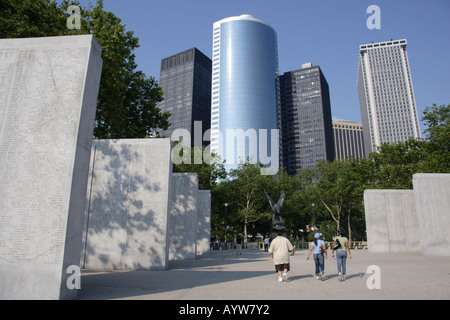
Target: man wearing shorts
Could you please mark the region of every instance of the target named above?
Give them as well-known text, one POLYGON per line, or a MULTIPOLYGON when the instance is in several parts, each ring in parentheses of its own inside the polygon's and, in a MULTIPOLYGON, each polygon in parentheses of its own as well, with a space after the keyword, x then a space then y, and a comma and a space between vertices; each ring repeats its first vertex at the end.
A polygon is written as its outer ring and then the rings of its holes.
POLYGON ((287 281, 287 274, 290 270, 290 252, 292 251, 295 256, 295 251, 293 246, 290 241, 286 238, 282 236, 282 231, 278 231, 277 236, 271 243, 268 251, 271 255, 274 261, 276 273, 277 271, 279 275, 278 282, 287 281))

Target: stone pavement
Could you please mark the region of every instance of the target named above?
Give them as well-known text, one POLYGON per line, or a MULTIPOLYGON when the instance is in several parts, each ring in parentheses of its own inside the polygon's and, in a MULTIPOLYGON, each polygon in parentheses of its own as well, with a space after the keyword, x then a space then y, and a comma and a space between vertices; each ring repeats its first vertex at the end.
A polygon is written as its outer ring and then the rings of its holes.
POLYGON ((79 300, 127 299, 138 300, 245 300, 249 301, 276 300, 295 300, 328 299, 361 300, 421 299, 450 300, 450 257, 435 257, 423 256, 418 253, 370 253, 366 250, 352 250, 353 259, 347 261, 347 280, 338 283, 336 261, 331 258, 331 251, 325 263, 325 281, 316 280, 314 273, 314 259, 306 260, 307 250, 296 250, 296 256, 291 257, 291 269, 288 282, 279 283, 269 254, 261 250, 243 250, 243 255, 236 255, 234 250, 212 251, 208 254, 189 261, 171 261, 169 269, 165 271, 115 271, 111 272, 84 270, 81 276, 81 289, 78 295, 79 300), (372 265, 380 267, 380 289, 369 289, 367 283, 373 283, 374 273, 367 273, 367 268, 372 265))

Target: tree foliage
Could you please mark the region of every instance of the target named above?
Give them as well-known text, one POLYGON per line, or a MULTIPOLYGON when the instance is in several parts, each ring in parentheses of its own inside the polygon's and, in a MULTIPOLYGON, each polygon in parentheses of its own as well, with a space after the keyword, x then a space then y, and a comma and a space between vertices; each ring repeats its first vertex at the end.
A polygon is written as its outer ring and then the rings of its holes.
POLYGON ((264 194, 264 190, 274 185, 274 179, 270 176, 261 175, 262 164, 255 164, 245 163, 240 165, 237 169, 231 171, 230 175, 233 180, 230 189, 232 197, 232 202, 236 209, 238 218, 243 224, 244 239, 247 239, 248 229, 249 225, 254 226, 255 223, 261 220, 265 220, 267 222, 271 217, 271 210, 269 213, 267 206, 267 200, 264 194))
MULTIPOLYGON (((314 214, 316 223, 327 240, 331 240, 337 228, 342 227, 347 230, 350 238, 361 240, 365 238, 365 224, 363 196, 366 189, 412 189, 412 176, 416 173, 450 173, 450 105, 434 106, 425 109, 423 120, 427 126, 425 139, 421 140, 412 139, 402 143, 382 145, 377 152, 371 153, 367 159, 352 159, 329 162, 319 161, 314 169, 304 169, 296 176, 289 176, 284 172, 279 172, 275 177, 261 177, 257 166, 243 165, 233 172, 231 179, 219 184, 215 195, 220 201, 213 203, 216 221, 223 221, 223 203, 229 202, 227 222, 240 231, 242 223, 255 226, 254 231, 262 233, 270 233, 270 209, 263 193, 264 187, 274 200, 284 189, 286 197, 282 213, 289 233, 302 237, 299 231, 312 223, 314 214)), ((307 236, 311 239, 313 231, 307 236)))
POLYGON ((98 138, 143 138, 151 136, 158 136, 158 128, 167 129, 169 125, 168 118, 170 114, 161 112, 157 105, 163 98, 163 92, 154 77, 149 78, 141 71, 137 70, 134 51, 139 45, 139 40, 132 31, 127 31, 120 18, 113 13, 103 10, 103 0, 97 0, 96 7, 85 8, 81 7, 78 1, 63 0, 59 6, 55 0, 0 0, 0 38, 13 38, 92 34, 102 47, 103 66, 97 108, 94 136, 98 138), (79 6, 81 13, 81 29, 69 29, 66 24, 69 15, 66 11, 71 4, 79 6))
MULTIPOLYGON (((217 185, 218 181, 225 179, 227 175, 226 171, 224 167, 223 163, 217 161, 209 163, 209 159, 204 159, 202 156, 201 163, 195 163, 201 161, 195 161, 196 153, 203 155, 208 151, 203 145, 202 149, 196 152, 197 147, 191 148, 187 148, 188 151, 190 151, 190 157, 189 161, 185 161, 179 164, 173 164, 173 172, 182 172, 197 173, 199 181, 199 190, 211 190, 217 185), (208 162, 204 161, 207 160, 208 162)), ((178 142, 174 142, 174 146, 178 145, 178 142)), ((184 152, 183 148, 180 152, 184 152)), ((175 147, 173 151, 177 150, 175 147)))

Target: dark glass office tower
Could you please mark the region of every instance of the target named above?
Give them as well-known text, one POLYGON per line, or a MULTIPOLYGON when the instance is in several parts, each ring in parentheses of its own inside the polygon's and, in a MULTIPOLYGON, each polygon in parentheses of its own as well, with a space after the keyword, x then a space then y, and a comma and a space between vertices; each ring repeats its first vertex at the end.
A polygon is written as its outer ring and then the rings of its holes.
POLYGON ((334 161, 335 157, 334 143, 330 100, 328 84, 319 66, 312 66, 311 63, 303 64, 302 69, 284 73, 280 78, 281 110, 282 134, 282 146, 283 164, 289 175, 297 175, 302 169, 309 168, 313 168, 318 160, 334 161))
MULTIPOLYGON (((171 112, 171 116, 169 119, 171 125, 168 130, 161 132, 161 136, 165 136, 170 138, 174 130, 179 129, 185 129, 189 131, 191 135, 191 146, 194 146, 194 121, 202 121, 202 137, 206 130, 210 130, 211 116, 211 78, 212 62, 209 58, 196 48, 193 48, 161 60, 160 85, 164 91, 164 101, 157 106, 164 112, 171 112)), ((209 141, 203 143, 209 145, 209 141)))

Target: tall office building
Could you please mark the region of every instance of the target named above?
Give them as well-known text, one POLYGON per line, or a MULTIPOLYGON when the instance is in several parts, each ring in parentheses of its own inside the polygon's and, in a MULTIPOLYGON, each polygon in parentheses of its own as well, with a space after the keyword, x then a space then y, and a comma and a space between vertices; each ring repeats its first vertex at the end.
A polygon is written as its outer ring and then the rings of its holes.
POLYGON ((211 131, 211 151, 220 155, 222 159, 226 161, 225 165, 228 170, 235 168, 240 162, 249 160, 263 162, 262 156, 276 154, 278 165, 279 157, 279 136, 275 137, 271 135, 271 130, 277 130, 277 109, 279 105, 278 58, 277 34, 273 28, 265 22, 250 15, 242 15, 224 19, 215 23, 213 27, 213 57, 211 131))
POLYGON ((364 135, 366 155, 374 151, 385 142, 393 144, 413 138, 417 139, 421 136, 412 81, 406 48, 407 39, 361 45, 359 51, 358 80, 357 84, 359 96, 364 135))
POLYGON ((185 129, 189 131, 191 136, 191 146, 194 146, 194 121, 201 121, 202 125, 202 137, 206 130, 210 130, 211 110, 211 60, 196 48, 193 48, 163 59, 161 63, 160 85, 164 91, 164 100, 157 105, 164 112, 171 112, 171 116, 169 119, 171 125, 168 130, 161 132, 161 135, 170 138, 174 130, 179 129, 185 129))
POLYGON ((364 142, 363 137, 363 131, 362 124, 350 121, 341 120, 337 121, 333 121, 333 127, 335 146, 335 160, 343 160, 352 158, 359 159, 365 158, 364 142))
POLYGON ((328 84, 319 66, 314 66, 310 63, 302 65, 302 69, 287 72, 280 77, 282 138, 282 144, 283 164, 289 175, 295 175, 305 168, 313 168, 318 160, 322 160, 333 161, 335 156, 329 88, 328 84))

